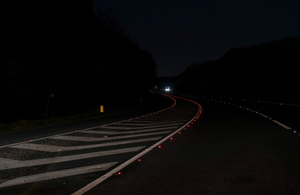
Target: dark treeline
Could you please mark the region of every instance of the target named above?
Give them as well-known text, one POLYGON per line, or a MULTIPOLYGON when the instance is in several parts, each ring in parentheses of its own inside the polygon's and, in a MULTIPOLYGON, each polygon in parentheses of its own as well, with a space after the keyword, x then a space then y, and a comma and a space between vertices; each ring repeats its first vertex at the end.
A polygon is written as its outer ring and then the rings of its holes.
POLYGON ((156 77, 156 66, 149 51, 143 50, 120 30, 119 26, 111 25, 111 21, 105 22, 106 19, 95 17, 92 0, 10 0, 4 6, 1 2, 1 13, 0 20, 1 24, 0 45, 0 121, 5 122, 24 118, 29 119, 55 115, 59 116, 89 111, 96 109, 102 104, 120 104, 140 100, 144 93, 151 88, 156 77))
POLYGON ((259 97, 267 97, 286 95, 293 96, 300 95, 299 87, 300 85, 300 38, 285 38, 278 41, 273 41, 259 45, 254 45, 249 47, 229 49, 219 60, 205 62, 201 64, 193 64, 189 67, 180 75, 181 81, 180 85, 178 87, 179 91, 191 93, 195 93, 219 96, 242 97, 254 98, 259 97))

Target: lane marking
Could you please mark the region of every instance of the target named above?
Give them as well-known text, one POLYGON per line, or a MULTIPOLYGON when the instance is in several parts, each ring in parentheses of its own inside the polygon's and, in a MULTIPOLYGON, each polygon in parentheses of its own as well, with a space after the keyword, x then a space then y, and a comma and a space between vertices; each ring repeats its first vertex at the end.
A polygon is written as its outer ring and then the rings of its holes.
MULTIPOLYGON (((180 127, 181 126, 174 126, 172 127, 163 128, 153 129, 140 130, 132 131, 96 131, 98 130, 94 131, 93 130, 85 131, 80 131, 77 133, 88 133, 93 134, 110 135, 114 135, 131 134, 136 133, 151 132, 156 131, 167 130, 174 129, 174 130, 180 127)), ((118 136, 121 138, 124 136, 118 136)), ((138 135, 140 135, 139 133, 138 135)))
MULTIPOLYGON (((171 137, 176 134, 180 131, 185 128, 185 126, 189 124, 198 117, 198 115, 202 113, 202 108, 200 105, 200 104, 194 102, 194 101, 186 99, 188 101, 192 102, 196 104, 198 108, 196 115, 191 119, 183 126, 169 135, 165 137, 165 138, 154 144, 151 147, 147 148, 138 154, 128 160, 117 167, 113 169, 107 173, 103 175, 97 179, 90 183, 85 186, 72 194, 73 195, 81 195, 93 188, 107 179, 117 172, 121 170, 144 155, 149 152, 154 148, 155 148, 159 145, 167 140, 171 137)), ((174 101, 176 101, 175 99, 171 97, 174 101)), ((185 98, 178 97, 178 98, 183 99, 185 98)))
POLYGON ((122 134, 126 134, 139 133, 153 131, 168 130, 181 127, 177 125, 176 126, 172 126, 163 128, 149 129, 143 130, 127 131, 104 131, 92 130, 80 131, 77 132, 81 133, 86 133, 97 134, 101 134, 105 135, 105 134, 109 135, 122 134))
MULTIPOLYGON (((23 143, 27 143, 35 141, 42 140, 49 138, 55 137, 57 135, 51 135, 49 136, 43 137, 26 141, 23 141, 15 143, 4 145, 0 146, 0 148, 3 148, 16 145, 23 143)), ((137 120, 139 120, 142 118, 146 118, 154 116, 157 114, 163 114, 160 112, 156 113, 151 113, 144 116, 141 116, 137 119, 135 118, 131 119, 127 119, 113 123, 104 124, 107 126, 123 122, 131 121, 130 122, 137 120)), ((88 127, 90 128, 80 129, 81 130, 85 130, 92 129, 104 126, 102 125, 97 125, 99 126, 88 127)), ((74 133, 75 130, 72 130, 72 131, 64 133, 58 134, 59 135, 65 135, 69 134, 74 133)), ((170 107, 165 108, 163 112, 168 111, 174 107, 176 103, 174 103, 174 105, 170 107)), ((183 119, 182 117, 181 119, 183 119)))
POLYGON ((135 137, 148 136, 154 135, 165 134, 172 132, 170 131, 162 131, 164 132, 148 133, 140 134, 130 135, 122 136, 108 137, 98 138, 92 137, 74 136, 58 136, 50 138, 50 139, 67 140, 78 141, 91 142, 102 141, 118 139, 129 138, 135 137))
POLYGON ((37 159, 31 160, 27 160, 23 161, 19 160, 13 163, 7 163, 6 165, 6 158, 3 162, 1 158, 0 160, 0 170, 10 169, 15 168, 28 167, 32 166, 45 165, 55 163, 67 162, 70 161, 79 160, 104 156, 111 155, 126 153, 135 152, 145 148, 145 146, 137 146, 139 147, 134 147, 119 149, 96 152, 81 154, 65 156, 49 158, 37 159))
MULTIPOLYGON (((153 141, 163 138, 161 137, 152 137, 154 138, 139 139, 123 141, 112 142, 97 144, 88 145, 78 146, 74 146, 66 147, 60 146, 46 145, 42 144, 26 143, 21 144, 13 146, 12 146, 9 148, 25 149, 41 151, 48 152, 58 152, 67 151, 78 150, 94 148, 110 146, 121 145, 128 144, 145 142, 149 141, 153 141)), ((11 162, 8 161, 6 164, 11 162)))
MULTIPOLYGON (((144 126, 159 125, 172 125, 174 123, 180 123, 177 121, 173 121, 175 122, 168 122, 152 123, 146 123, 148 124, 140 123, 122 123, 114 124, 114 126, 118 126, 116 127, 123 126, 144 126)), ((183 122, 179 122, 182 124, 183 124, 187 121, 183 122)))
POLYGON ((266 118, 270 118, 269 117, 261 113, 257 113, 260 115, 266 118))
MULTIPOLYGON (((126 124, 133 123, 131 124, 142 123, 151 123, 149 124, 156 122, 158 122, 157 120, 145 120, 144 118, 140 120, 133 120, 127 121, 123 121, 122 124, 126 124)), ((170 120, 166 121, 159 121, 159 122, 166 123, 181 122, 183 123, 187 121, 188 120, 170 120)))
POLYGON ((273 122, 281 126, 286 129, 291 129, 291 128, 281 123, 276 120, 272 120, 273 122))
MULTIPOLYGON (((137 130, 148 129, 152 128, 167 127, 171 125, 169 124, 165 125, 157 125, 142 127, 121 127, 111 126, 105 127, 107 126, 98 127, 101 129, 109 129, 124 130, 132 130, 136 129, 137 130)), ((173 123, 174 127, 175 125, 179 126, 177 125, 182 125, 182 123, 173 123)))
POLYGON ((119 162, 111 162, 109 163, 100 164, 70 169, 58 171, 56 171, 44 173, 33 175, 20 177, 4 182, 0 184, 0 188, 1 188, 18 185, 25 184, 42 181, 59 178, 77 175, 106 170, 119 162))

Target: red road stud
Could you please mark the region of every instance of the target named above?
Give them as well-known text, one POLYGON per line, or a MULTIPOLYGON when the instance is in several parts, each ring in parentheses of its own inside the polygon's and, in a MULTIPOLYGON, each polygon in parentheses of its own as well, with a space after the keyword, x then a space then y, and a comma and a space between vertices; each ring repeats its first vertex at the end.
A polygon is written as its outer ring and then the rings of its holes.
POLYGON ((141 160, 142 159, 138 159, 139 163, 141 160))
POLYGON ((170 139, 171 140, 173 140, 172 136, 170 139))
POLYGON ((181 134, 181 132, 178 133, 181 134))
POLYGON ((118 171, 118 175, 121 175, 123 173, 119 172, 118 171))
POLYGON ((161 148, 161 145, 159 145, 158 148, 161 148))

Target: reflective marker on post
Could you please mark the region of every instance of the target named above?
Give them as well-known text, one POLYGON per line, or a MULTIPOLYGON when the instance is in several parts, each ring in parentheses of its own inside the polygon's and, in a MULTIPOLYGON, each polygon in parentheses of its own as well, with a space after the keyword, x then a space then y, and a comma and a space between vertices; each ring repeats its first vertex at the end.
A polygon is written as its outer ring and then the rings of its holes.
POLYGON ((102 105, 100 105, 100 113, 103 113, 104 111, 104 106, 102 105))

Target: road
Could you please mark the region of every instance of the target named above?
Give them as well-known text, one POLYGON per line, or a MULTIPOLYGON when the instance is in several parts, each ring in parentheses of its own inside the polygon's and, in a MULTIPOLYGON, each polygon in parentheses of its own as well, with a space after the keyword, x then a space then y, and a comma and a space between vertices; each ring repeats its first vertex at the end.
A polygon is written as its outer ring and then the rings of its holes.
POLYGON ((34 139, 0 146, 0 194, 69 194, 74 193, 98 178, 101 177, 106 179, 131 162, 136 160, 144 154, 156 147, 164 141, 168 139, 198 117, 200 110, 200 106, 188 101, 177 99, 177 105, 174 98, 174 104, 168 108, 160 110, 156 112, 124 120, 83 129, 77 129, 66 132, 64 131, 54 135, 40 136, 34 139))
POLYGON ((153 150, 142 158, 141 162, 137 162, 124 169, 122 175, 117 175, 102 183, 87 193, 91 195, 98 194, 140 194, 156 194, 160 195, 169 194, 235 194, 265 194, 300 194, 300 139, 298 134, 294 134, 292 129, 288 130, 266 118, 258 114, 245 109, 226 104, 199 100, 203 110, 200 120, 196 121, 190 128, 163 144, 161 149, 153 150))
MULTIPOLYGON (((202 113, 199 119, 186 127, 186 123, 197 111, 195 104, 176 98, 177 104, 173 109, 179 110, 171 114, 166 111, 142 118, 137 118, 117 124, 107 125, 84 131, 101 131, 105 133, 110 132, 147 131, 156 123, 167 126, 155 127, 153 133, 168 131, 176 132, 158 147, 153 148, 146 154, 135 159, 130 165, 123 167, 107 179, 97 183, 83 194, 197 194, 300 194, 299 184, 300 180, 300 139, 298 134, 293 133, 293 129, 287 129, 255 112, 232 105, 208 101, 198 100, 202 108, 202 113), (173 130, 164 128, 171 128, 175 123, 180 123, 173 130), (134 129, 142 123, 141 129, 134 129), (185 128, 177 132, 180 126, 185 128), (163 128, 159 130, 155 128, 163 128)), ((93 172, 65 177, 0 188, 1 194, 80 194, 80 189, 85 189, 87 185, 99 180, 103 176, 144 149, 139 147, 150 147, 171 133, 156 134, 137 138, 132 137, 118 140, 97 141, 97 144, 118 142, 122 140, 139 140, 139 143, 130 143, 112 146, 105 146, 94 149, 80 149, 89 153, 110 150, 127 149, 126 153, 96 157, 91 161, 86 158, 72 162, 51 164, 36 170, 13 168, 9 171, 39 173, 53 172, 59 170, 75 169, 79 166, 89 166, 97 164, 104 164, 111 167, 102 171, 93 169, 93 172), (141 140, 150 138, 158 140, 141 140), (117 164, 106 164, 117 162, 117 164)), ((79 151, 70 149, 78 147, 76 141, 69 140, 64 148, 60 138, 59 139, 49 139, 37 142, 36 144, 55 145, 67 151, 56 152, 52 157, 58 158, 67 155, 73 155, 79 151)), ((27 150, 24 146, 10 148, 10 150, 27 150)), ((95 144, 85 143, 81 142, 81 148, 95 144)), ((149 132, 134 132, 130 135, 145 134, 149 132)), ((75 134, 67 136, 78 136, 79 132, 72 132, 75 134)), ((85 133, 85 138, 90 138, 89 133, 85 133)), ((110 134, 102 134, 108 138, 110 138, 110 134)), ((53 147, 49 149, 57 150, 59 148, 53 147)), ((47 152, 48 158, 51 152, 47 152)))

